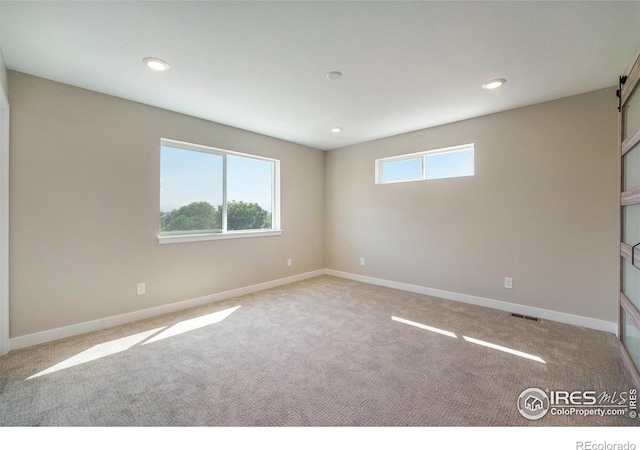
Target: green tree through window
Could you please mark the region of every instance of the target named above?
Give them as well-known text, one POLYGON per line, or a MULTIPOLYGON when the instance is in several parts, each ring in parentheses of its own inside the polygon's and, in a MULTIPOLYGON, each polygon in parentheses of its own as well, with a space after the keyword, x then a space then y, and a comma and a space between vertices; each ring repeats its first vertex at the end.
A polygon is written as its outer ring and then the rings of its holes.
POLYGON ((230 201, 227 206, 227 226, 228 230, 266 229, 271 228, 271 219, 270 214, 256 203, 249 203, 241 201, 230 201))
MULTIPOLYGON (((161 212, 161 231, 187 231, 200 230, 204 232, 222 230, 222 205, 215 207, 209 203, 203 201, 192 203, 170 212, 161 212)), ((230 201, 227 205, 227 230, 271 229, 271 214, 256 203, 251 203, 240 201, 230 201)))
POLYGON ((192 230, 222 230, 222 225, 220 207, 216 208, 208 202, 200 201, 202 202, 194 202, 190 204, 174 210, 168 213, 161 213, 161 231, 192 230))

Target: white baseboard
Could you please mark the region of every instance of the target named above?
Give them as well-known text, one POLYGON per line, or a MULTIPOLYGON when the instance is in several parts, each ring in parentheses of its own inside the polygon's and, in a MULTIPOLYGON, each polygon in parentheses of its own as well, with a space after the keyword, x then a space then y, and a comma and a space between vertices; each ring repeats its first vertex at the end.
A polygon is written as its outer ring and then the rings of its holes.
POLYGON ((319 276, 324 274, 362 282, 436 297, 540 318, 612 333, 617 333, 617 324, 612 322, 500 301, 486 298, 425 287, 329 269, 322 269, 310 272, 236 289, 138 311, 63 327, 9 339, 9 351, 15 350, 60 339, 103 329, 211 303, 228 299, 319 276))
POLYGON ((314 271, 253 285, 183 301, 124 314, 91 321, 45 331, 9 339, 9 350, 11 351, 64 338, 99 330, 165 314, 187 309, 244 295, 284 285, 325 274, 325 269, 314 271))
POLYGON ((414 285, 361 275, 329 269, 325 269, 325 274, 362 282, 441 298, 505 311, 539 318, 617 334, 617 324, 612 322, 533 307, 505 302, 486 298, 414 285))

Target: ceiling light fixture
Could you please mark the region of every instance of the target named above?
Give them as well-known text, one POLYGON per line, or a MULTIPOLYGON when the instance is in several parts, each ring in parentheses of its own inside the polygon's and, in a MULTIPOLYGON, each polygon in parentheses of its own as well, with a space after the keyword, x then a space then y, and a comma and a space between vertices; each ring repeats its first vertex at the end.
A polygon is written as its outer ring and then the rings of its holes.
POLYGON ((343 74, 340 72, 336 71, 332 71, 332 72, 327 73, 326 77, 330 80, 336 80, 342 77, 343 74))
POLYGON ((165 71, 169 69, 170 67, 168 63, 160 59, 151 57, 147 57, 143 59, 144 64, 148 66, 150 68, 157 71, 165 71))
POLYGON ((331 132, 336 133, 338 133, 342 131, 342 128, 338 127, 335 127, 331 129, 331 132))
POLYGON ((506 83, 506 79, 494 79, 489 81, 482 85, 482 88, 491 90, 500 87, 506 83))

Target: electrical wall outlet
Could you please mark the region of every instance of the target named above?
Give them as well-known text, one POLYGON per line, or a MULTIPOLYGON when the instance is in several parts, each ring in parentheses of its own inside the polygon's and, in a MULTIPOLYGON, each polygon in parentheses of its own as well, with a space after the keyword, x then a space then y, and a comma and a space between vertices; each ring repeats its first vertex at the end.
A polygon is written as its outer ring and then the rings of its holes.
POLYGON ((289 267, 293 266, 292 265, 292 260, 290 257, 287 261, 288 268, 289 267))
POLYGON ((138 283, 137 286, 137 295, 142 295, 146 293, 146 284, 144 283, 138 283))
POLYGON ((365 266, 365 258, 360 258, 360 264, 361 266, 365 266))
POLYGON ((513 287, 513 278, 509 277, 505 277, 504 282, 504 287, 508 289, 512 289, 513 287))

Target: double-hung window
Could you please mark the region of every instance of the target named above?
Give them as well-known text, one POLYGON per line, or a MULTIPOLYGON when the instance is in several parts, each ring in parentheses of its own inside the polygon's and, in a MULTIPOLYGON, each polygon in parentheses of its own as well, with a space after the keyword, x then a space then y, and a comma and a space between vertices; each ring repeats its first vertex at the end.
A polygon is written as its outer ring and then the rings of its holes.
POLYGON ((161 139, 160 199, 160 243, 169 243, 230 238, 264 236, 280 234, 279 187, 279 160, 170 140, 161 139))
POLYGON ((376 184, 382 184, 459 177, 474 176, 474 144, 465 145, 384 158, 375 160, 376 184))

